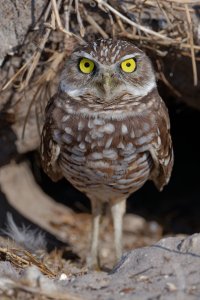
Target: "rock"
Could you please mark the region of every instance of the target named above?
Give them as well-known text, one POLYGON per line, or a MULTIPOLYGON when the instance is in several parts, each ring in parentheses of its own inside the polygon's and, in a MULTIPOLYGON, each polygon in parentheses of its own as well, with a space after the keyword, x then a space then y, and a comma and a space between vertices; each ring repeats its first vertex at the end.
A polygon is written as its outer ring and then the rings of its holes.
POLYGON ((195 234, 184 239, 180 237, 170 237, 162 239, 157 243, 151 246, 138 249, 126 253, 116 267, 108 274, 102 272, 98 273, 92 273, 76 278, 74 282, 68 285, 68 289, 72 292, 81 293, 83 299, 93 299, 116 300, 120 299, 129 300, 140 300, 155 299, 170 300, 175 299, 182 300, 186 299, 189 300, 200 299, 200 287, 198 283, 198 278, 200 278, 200 257, 199 252, 200 234, 195 234))
POLYGON ((131 233, 138 233, 143 232, 145 231, 147 227, 147 223, 144 218, 143 218, 140 216, 132 214, 127 214, 124 216, 123 229, 125 231, 127 231, 131 233))
POLYGON ((23 43, 25 37, 31 26, 33 27, 38 19, 46 4, 46 1, 30 1, 22 0, 18 1, 14 0, 10 0, 1 2, 0 17, 0 67, 4 59, 7 54, 13 55, 15 51, 15 47, 17 47, 23 43))
POLYGON ((179 251, 181 251, 185 253, 195 254, 200 256, 200 237, 199 239, 200 234, 193 234, 193 235, 186 238, 179 243, 177 247, 178 247, 179 251))

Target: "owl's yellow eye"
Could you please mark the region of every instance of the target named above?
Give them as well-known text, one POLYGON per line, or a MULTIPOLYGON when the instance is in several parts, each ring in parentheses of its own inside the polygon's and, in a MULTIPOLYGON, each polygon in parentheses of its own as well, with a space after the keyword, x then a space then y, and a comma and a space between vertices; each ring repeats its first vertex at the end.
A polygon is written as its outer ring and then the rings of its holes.
POLYGON ((79 67, 81 71, 82 72, 86 74, 90 74, 94 69, 94 62, 87 58, 82 58, 79 63, 79 67))
POLYGON ((132 58, 122 61, 121 65, 121 69, 125 72, 127 73, 131 73, 131 72, 135 71, 136 67, 136 61, 132 58))

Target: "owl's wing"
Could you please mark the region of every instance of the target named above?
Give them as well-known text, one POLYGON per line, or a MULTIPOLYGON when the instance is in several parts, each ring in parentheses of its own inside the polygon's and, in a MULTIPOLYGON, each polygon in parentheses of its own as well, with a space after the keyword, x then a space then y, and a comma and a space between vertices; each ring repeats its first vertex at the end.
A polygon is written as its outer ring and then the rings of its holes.
POLYGON ((159 110, 156 113, 156 130, 155 137, 152 142, 151 146, 150 151, 154 164, 154 168, 151 175, 151 178, 154 182, 156 186, 161 191, 163 188, 168 182, 170 178, 172 170, 174 159, 172 142, 170 132, 170 122, 167 109, 165 105, 161 99, 159 110))
POLYGON ((60 152, 60 147, 54 138, 54 133, 56 129, 56 120, 54 116, 56 111, 55 110, 54 101, 57 95, 56 95, 50 99, 47 105, 45 112, 45 123, 42 131, 41 140, 40 150, 41 156, 41 162, 43 169, 48 176, 54 181, 56 181, 62 178, 62 173, 58 165, 58 160, 60 152))

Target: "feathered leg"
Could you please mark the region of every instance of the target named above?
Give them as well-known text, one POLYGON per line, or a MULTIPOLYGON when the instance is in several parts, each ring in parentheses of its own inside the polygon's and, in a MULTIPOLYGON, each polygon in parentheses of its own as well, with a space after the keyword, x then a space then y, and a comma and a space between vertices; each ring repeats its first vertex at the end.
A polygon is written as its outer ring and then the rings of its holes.
POLYGON ((116 200, 112 201, 110 201, 111 211, 113 220, 114 232, 114 237, 116 256, 116 260, 119 261, 122 255, 122 235, 123 221, 123 217, 125 212, 126 206, 126 199, 121 199, 117 201, 116 200))
POLYGON ((102 213, 102 207, 103 203, 98 199, 91 199, 91 197, 90 196, 91 201, 92 211, 92 227, 91 244, 90 253, 87 259, 87 263, 88 267, 94 269, 98 269, 99 267, 99 259, 98 255, 99 255, 98 251, 99 229, 100 220, 102 213))

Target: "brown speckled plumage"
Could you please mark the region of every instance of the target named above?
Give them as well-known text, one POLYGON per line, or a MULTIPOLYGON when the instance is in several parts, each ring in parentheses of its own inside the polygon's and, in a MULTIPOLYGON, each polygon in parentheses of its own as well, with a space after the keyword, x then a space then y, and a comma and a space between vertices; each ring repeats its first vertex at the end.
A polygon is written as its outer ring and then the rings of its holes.
POLYGON ((68 180, 78 189, 87 195, 91 199, 93 215, 93 228, 90 263, 93 267, 97 262, 97 248, 99 217, 101 213, 102 202, 109 202, 113 216, 115 235, 115 240, 117 259, 121 254, 121 236, 122 218, 125 208, 125 202, 128 196, 141 187, 148 179, 152 180, 160 191, 168 183, 173 165, 173 154, 168 113, 165 105, 157 91, 154 74, 151 64, 147 56, 132 44, 125 41, 115 41, 111 40, 99 40, 91 44, 75 50, 64 68, 58 92, 50 101, 46 110, 46 117, 42 135, 41 150, 42 165, 46 173, 55 181, 63 176, 68 180), (78 62, 82 56, 94 60, 95 68, 94 74, 82 74, 78 68, 78 62), (133 56, 137 64, 137 69, 131 73, 125 73, 120 70, 120 61, 133 56), (109 81, 105 81, 106 75, 109 81))

